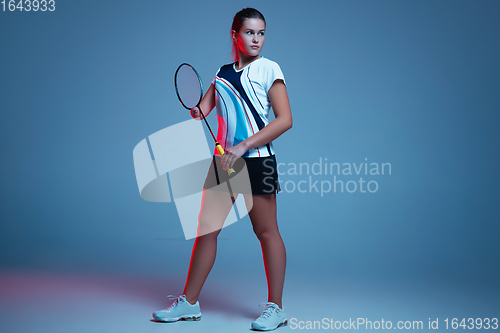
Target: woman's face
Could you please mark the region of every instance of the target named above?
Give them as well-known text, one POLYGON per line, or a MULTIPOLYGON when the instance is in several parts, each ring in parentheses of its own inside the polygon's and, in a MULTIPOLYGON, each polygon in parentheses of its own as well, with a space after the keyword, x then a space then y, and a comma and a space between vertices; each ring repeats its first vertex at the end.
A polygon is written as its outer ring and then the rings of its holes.
POLYGON ((234 37, 236 38, 237 50, 247 55, 252 56, 258 56, 264 44, 265 38, 265 24, 263 20, 256 18, 249 18, 244 20, 241 28, 238 33, 234 33, 234 37))

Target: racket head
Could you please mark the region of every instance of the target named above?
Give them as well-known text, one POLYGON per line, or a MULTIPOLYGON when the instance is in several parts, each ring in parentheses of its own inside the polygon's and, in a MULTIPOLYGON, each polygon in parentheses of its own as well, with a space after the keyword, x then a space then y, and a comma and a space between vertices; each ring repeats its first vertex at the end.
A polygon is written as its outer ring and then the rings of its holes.
POLYGON ((198 73, 194 68, 194 67, 187 63, 182 63, 177 69, 175 73, 174 80, 175 88, 177 96, 182 106, 189 110, 198 105, 203 97, 203 88, 202 81, 198 73))

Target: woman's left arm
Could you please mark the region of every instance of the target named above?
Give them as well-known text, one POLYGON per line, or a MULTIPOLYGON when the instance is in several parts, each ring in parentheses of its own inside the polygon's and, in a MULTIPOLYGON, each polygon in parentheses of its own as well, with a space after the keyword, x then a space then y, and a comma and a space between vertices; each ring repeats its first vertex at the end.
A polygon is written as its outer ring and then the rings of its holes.
POLYGON ((259 147, 268 143, 274 140, 292 127, 292 118, 287 91, 283 80, 277 79, 268 91, 268 96, 276 118, 258 132, 237 145, 226 150, 222 160, 224 170, 226 170, 228 166, 232 167, 237 159, 243 155, 248 149, 259 147))

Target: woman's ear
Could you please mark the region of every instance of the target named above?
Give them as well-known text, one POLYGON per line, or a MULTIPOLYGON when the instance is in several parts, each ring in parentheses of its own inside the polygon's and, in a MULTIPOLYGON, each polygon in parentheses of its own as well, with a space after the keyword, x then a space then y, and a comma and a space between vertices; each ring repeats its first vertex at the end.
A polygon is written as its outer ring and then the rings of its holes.
POLYGON ((234 41, 237 42, 237 34, 235 30, 232 30, 232 36, 234 41))

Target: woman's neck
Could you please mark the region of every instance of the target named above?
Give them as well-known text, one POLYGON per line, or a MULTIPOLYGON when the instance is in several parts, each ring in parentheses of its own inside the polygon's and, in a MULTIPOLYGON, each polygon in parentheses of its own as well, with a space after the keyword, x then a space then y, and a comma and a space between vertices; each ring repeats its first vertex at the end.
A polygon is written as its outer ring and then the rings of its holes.
POLYGON ((255 56, 251 56, 244 54, 243 55, 240 51, 239 56, 239 58, 236 67, 236 69, 239 70, 245 67, 254 61, 262 57, 259 55, 255 56))

